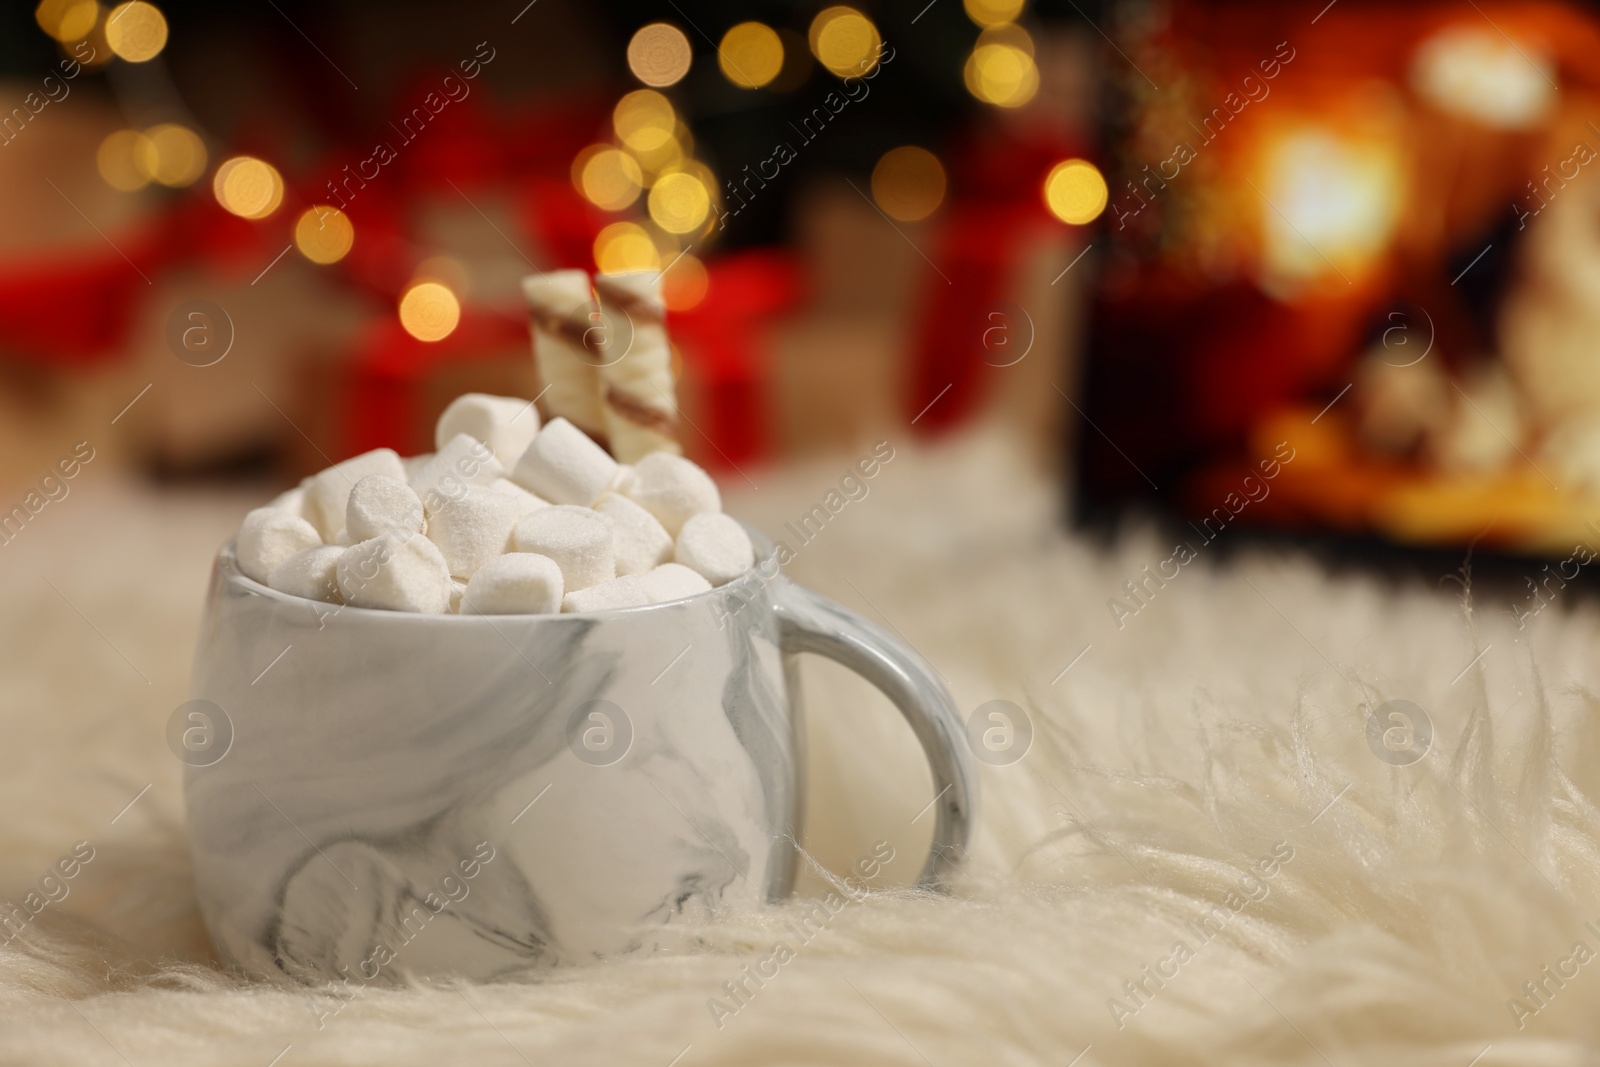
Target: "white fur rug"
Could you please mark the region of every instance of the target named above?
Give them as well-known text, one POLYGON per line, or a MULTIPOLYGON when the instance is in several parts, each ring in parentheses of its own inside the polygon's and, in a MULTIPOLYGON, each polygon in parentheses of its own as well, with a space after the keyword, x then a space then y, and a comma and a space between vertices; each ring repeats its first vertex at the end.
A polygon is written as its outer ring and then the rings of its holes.
MULTIPOLYGON (((897 889, 920 865, 930 788, 909 733, 881 698, 831 666, 810 672, 814 765, 809 851, 839 872, 886 840, 898 857, 867 897, 844 905, 806 942, 788 924, 828 889, 815 872, 792 907, 694 928, 676 953, 563 971, 525 985, 367 990, 352 1000, 227 977, 211 964, 190 888, 177 763, 162 736, 169 713, 182 701, 209 557, 254 499, 155 493, 85 477, 0 553, 0 898, 19 900, 82 841, 94 854, 20 936, 0 947, 0 1062, 8 1064, 429 1064, 1039 1064, 1580 1064, 1600 1059, 1600 726, 1600 611, 1557 601, 1519 632, 1503 603, 1464 605, 1460 588, 1330 576, 1295 554, 1249 553, 1224 565, 1205 550, 1118 631, 1105 600, 1172 548, 1136 531, 1105 552, 1060 531, 1056 496, 999 440, 978 436, 922 454, 897 440, 898 457, 793 563, 793 576, 896 628, 944 673, 965 713, 994 698, 1026 707, 1036 738, 1020 763, 983 768, 983 813, 973 868, 950 899, 897 889), (1370 709, 1393 697, 1414 701, 1432 718, 1432 750, 1408 767, 1377 759, 1365 735, 1370 709), (741 1005, 724 989, 780 941, 795 957, 741 1005)), ((818 502, 854 457, 730 481, 728 508, 774 531, 818 502)))

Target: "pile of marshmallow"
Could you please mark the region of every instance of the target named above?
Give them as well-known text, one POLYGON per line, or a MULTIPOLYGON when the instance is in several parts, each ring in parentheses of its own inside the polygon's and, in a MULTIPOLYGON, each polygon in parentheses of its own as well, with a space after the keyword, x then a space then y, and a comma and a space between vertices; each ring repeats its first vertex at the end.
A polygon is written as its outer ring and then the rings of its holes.
POLYGON ((329 467, 245 518, 235 543, 235 562, 245 575, 281 593, 362 608, 483 615, 598 611, 660 603, 702 593, 748 572, 755 562, 752 541, 737 521, 722 513, 719 491, 703 469, 671 451, 652 451, 631 465, 621 464, 564 417, 543 424, 530 402, 471 393, 453 401, 436 424, 436 453, 405 460, 389 448, 374 450, 329 467))

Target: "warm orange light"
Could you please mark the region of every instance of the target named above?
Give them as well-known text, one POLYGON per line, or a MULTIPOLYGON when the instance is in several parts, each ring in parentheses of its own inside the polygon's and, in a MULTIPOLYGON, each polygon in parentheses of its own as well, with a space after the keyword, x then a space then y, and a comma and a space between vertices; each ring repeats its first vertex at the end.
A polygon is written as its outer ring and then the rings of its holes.
POLYGON ((946 187, 946 176, 942 164, 932 153, 920 147, 908 145, 892 149, 882 156, 873 170, 871 181, 873 197, 881 209, 892 218, 903 221, 918 221, 933 213, 942 202, 946 187))
POLYGON ((674 85, 688 73, 692 59, 692 51, 689 40, 683 32, 670 24, 657 22, 646 25, 635 33, 627 47, 627 62, 632 73, 646 85, 658 88, 674 85))
POLYGON ((57 41, 68 43, 85 38, 94 28, 98 19, 99 9, 95 0, 44 0, 36 7, 35 18, 41 29, 57 41))
POLYGON ((1082 225, 1091 222, 1103 212, 1108 202, 1108 187, 1102 174, 1092 163, 1082 159, 1069 159, 1054 166, 1045 180, 1043 191, 1046 206, 1060 220, 1069 224, 1082 225))
POLYGON ((168 26, 164 16, 158 8, 144 0, 133 0, 115 7, 107 18, 105 29, 108 45, 117 56, 129 62, 137 63, 151 60, 163 50, 168 36, 168 26))
POLYGON ((971 94, 982 102, 1010 108, 1019 107, 1028 102, 1036 95, 1039 85, 1039 76, 1034 57, 1034 43, 1025 30, 1010 24, 1004 24, 984 31, 964 68, 964 81, 971 94))
POLYGON ((593 251, 595 261, 601 273, 621 273, 661 269, 662 264, 658 250, 649 233, 641 226, 632 222, 617 222, 603 228, 594 242, 593 251))
POLYGON ((574 184, 581 194, 592 203, 606 211, 621 211, 633 204, 639 195, 644 180, 639 163, 630 155, 610 145, 596 145, 584 150, 574 162, 572 175, 574 184))
POLYGON ((414 337, 424 342, 436 342, 449 336, 458 327, 460 316, 460 305, 454 293, 447 287, 436 282, 427 281, 413 285, 402 297, 399 307, 399 316, 403 328, 414 337))
POLYGON ((204 143, 195 131, 179 124, 163 124, 146 131, 154 156, 151 177, 161 184, 170 187, 183 187, 193 184, 204 173, 207 162, 207 153, 204 143))
POLYGON ((131 192, 143 188, 151 180, 156 160, 156 149, 145 134, 132 130, 119 130, 108 135, 99 146, 96 156, 97 169, 104 180, 115 189, 131 192))
POLYGON ((1020 15, 1025 5, 1025 0, 963 0, 964 9, 973 22, 986 27, 1012 22, 1020 15))
POLYGON ((687 171, 678 171, 661 176, 651 189, 648 199, 648 210, 653 221, 665 231, 672 234, 684 234, 694 231, 706 221, 711 207, 710 192, 700 177, 687 171))
POLYGON ((676 257, 662 276, 663 298, 668 310, 675 312, 686 312, 699 305, 706 297, 709 287, 709 275, 703 263, 691 254, 685 253, 676 257))
POLYGON ((726 78, 736 86, 749 89, 759 88, 770 84, 782 70, 784 59, 784 49, 779 35, 765 24, 753 21, 741 23, 729 29, 722 39, 718 51, 719 67, 726 78))
POLYGON ((253 157, 240 156, 227 159, 218 169, 213 180, 213 189, 218 202, 231 213, 249 219, 262 219, 272 214, 281 203, 284 192, 284 184, 278 171, 268 163, 253 157))
POLYGON ((613 113, 613 126, 619 141, 636 152, 650 152, 659 149, 672 139, 676 125, 676 114, 667 98, 654 90, 642 89, 628 93, 617 104, 613 113))
POLYGON ((865 15, 850 7, 834 6, 821 11, 810 24, 810 43, 812 52, 826 69, 840 77, 864 75, 871 72, 877 64, 882 40, 877 28, 865 15))
POLYGON ((294 236, 295 247, 311 262, 324 265, 334 263, 345 257, 353 246, 354 228, 347 215, 336 208, 326 205, 317 205, 305 211, 297 221, 294 236))

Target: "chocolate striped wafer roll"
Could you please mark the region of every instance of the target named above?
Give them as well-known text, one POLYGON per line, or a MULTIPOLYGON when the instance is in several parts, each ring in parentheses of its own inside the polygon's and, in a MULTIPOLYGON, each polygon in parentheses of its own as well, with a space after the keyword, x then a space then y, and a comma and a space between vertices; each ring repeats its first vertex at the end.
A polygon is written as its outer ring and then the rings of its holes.
POLYGON ((656 450, 679 453, 677 408, 659 271, 597 275, 595 288, 607 326, 602 344, 601 377, 601 408, 613 456, 621 463, 631 463, 656 450))
POLYGON ((602 387, 599 367, 602 335, 606 332, 593 314, 595 310, 588 273, 581 270, 562 270, 524 277, 522 287, 529 311, 537 370, 545 386, 544 405, 549 417, 564 417, 592 437, 603 438, 606 423, 601 408, 602 387))

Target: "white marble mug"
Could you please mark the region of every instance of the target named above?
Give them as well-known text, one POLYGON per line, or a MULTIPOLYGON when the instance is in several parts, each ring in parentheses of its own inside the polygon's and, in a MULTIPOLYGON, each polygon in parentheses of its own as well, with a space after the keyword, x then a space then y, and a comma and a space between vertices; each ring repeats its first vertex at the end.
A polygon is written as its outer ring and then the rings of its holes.
POLYGON ((936 824, 921 883, 939 888, 962 861, 973 822, 977 782, 962 722, 947 692, 917 655, 878 626, 779 576, 768 545, 755 571, 728 586, 670 603, 582 615, 435 616, 338 607, 271 591, 238 571, 230 544, 216 558, 192 683, 194 700, 216 705, 204 720, 218 749, 205 759, 186 759, 186 804, 201 913, 222 958, 245 971, 364 983, 452 975, 483 980, 655 948, 666 925, 784 897, 793 887, 803 804, 804 739, 795 660, 801 652, 827 656, 864 675, 891 699, 912 726, 932 767, 936 824))

